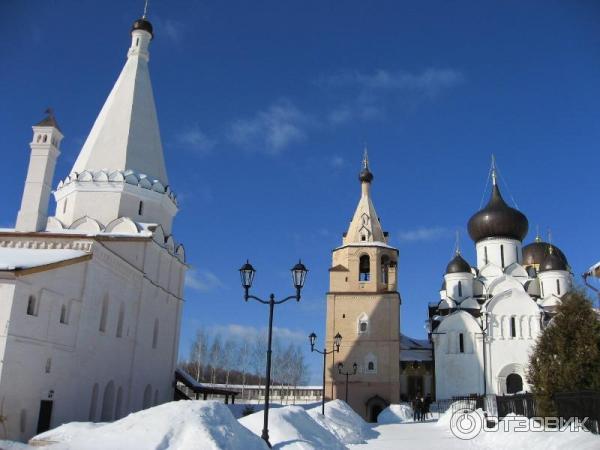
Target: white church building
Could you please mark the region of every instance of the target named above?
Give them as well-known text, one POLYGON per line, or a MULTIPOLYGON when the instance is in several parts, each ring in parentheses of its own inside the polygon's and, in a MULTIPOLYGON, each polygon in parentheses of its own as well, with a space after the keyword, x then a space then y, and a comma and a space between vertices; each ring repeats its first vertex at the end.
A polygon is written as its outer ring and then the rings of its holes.
POLYGON ((56 201, 54 216, 48 214, 54 171, 63 135, 52 113, 33 127, 31 154, 22 201, 15 228, 0 230, 0 413, 6 433, 2 438, 26 440, 37 433, 70 421, 110 421, 134 411, 173 399, 173 385, 178 346, 184 279, 186 268, 184 248, 173 238, 172 223, 178 207, 167 176, 148 66, 150 43, 153 37, 152 25, 144 17, 134 22, 131 32, 131 44, 124 67, 97 118, 69 174, 65 174, 53 193, 56 201))
POLYGON ((488 204, 468 221, 468 231, 476 247, 476 263, 473 268, 461 255, 459 249, 447 266, 440 294, 440 301, 430 305, 428 326, 433 347, 436 398, 443 399, 473 394, 493 394, 502 395, 531 390, 526 377, 529 357, 539 333, 551 321, 562 296, 572 288, 572 275, 564 254, 556 247, 536 237, 535 242, 521 246, 528 231, 528 221, 525 215, 506 204, 501 195, 496 179, 496 171, 492 166, 492 192, 488 204))

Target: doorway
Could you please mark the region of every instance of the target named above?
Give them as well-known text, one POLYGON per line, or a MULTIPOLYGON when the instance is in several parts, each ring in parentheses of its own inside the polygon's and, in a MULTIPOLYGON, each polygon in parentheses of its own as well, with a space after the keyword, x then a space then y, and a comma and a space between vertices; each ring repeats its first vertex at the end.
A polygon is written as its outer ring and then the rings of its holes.
POLYGON ((37 434, 50 430, 51 419, 53 404, 53 400, 41 400, 38 421, 37 430, 37 434))
POLYGON ((507 393, 510 394, 514 394, 523 390, 523 381, 520 375, 515 373, 511 373, 506 377, 507 393))

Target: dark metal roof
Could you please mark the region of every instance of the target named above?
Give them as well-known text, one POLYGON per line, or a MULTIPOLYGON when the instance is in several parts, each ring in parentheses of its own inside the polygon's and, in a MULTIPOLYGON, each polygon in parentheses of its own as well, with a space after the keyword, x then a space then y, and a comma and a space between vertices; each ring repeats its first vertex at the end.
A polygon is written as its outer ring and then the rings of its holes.
POLYGON ((55 118, 53 112, 52 114, 51 110, 46 110, 47 116, 42 120, 38 123, 33 126, 48 127, 53 127, 61 131, 55 118))
POLYGON ((471 273, 471 267, 467 261, 462 257, 460 253, 456 253, 455 257, 448 263, 445 274, 458 273, 471 273))
POLYGON ((370 183, 374 178, 373 174, 370 172, 368 168, 364 168, 360 173, 359 175, 359 179, 361 182, 365 182, 370 183))
MULTIPOLYGON (((551 244, 541 241, 536 241, 523 247, 522 252, 522 262, 524 266, 537 265, 541 264, 549 253, 549 251, 551 244)), ((554 254, 555 253, 568 265, 567 259, 563 252, 557 247, 552 245, 554 254)))
POLYGON ((491 198, 486 206, 471 217, 468 223, 468 232, 473 241, 477 242, 483 239, 493 237, 506 237, 522 241, 528 231, 528 220, 524 214, 517 210, 507 205, 502 197, 497 184, 493 184, 491 198))
POLYGON ((153 38, 153 27, 151 23, 146 19, 144 18, 140 18, 134 22, 132 26, 131 31, 139 30, 143 30, 149 32, 153 38))
POLYGON ((539 272, 542 272, 554 270, 559 270, 563 271, 568 270, 566 262, 557 254, 551 246, 548 254, 541 263, 539 268, 539 272))

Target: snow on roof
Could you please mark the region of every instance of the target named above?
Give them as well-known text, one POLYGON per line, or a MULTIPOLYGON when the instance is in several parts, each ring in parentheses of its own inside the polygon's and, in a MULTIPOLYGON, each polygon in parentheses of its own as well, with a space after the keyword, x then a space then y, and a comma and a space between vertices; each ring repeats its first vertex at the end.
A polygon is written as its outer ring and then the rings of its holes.
POLYGON ((13 248, 0 247, 0 270, 5 271, 19 270, 42 266, 72 259, 78 258, 87 254, 86 252, 78 250, 62 249, 35 249, 13 248))

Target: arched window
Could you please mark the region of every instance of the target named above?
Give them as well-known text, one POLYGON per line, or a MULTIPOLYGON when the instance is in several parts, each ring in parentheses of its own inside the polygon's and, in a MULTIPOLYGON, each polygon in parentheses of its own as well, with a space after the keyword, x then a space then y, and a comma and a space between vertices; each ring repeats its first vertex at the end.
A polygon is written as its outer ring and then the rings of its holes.
POLYGON ((114 402, 114 384, 112 379, 105 388, 103 397, 103 401, 100 420, 103 422, 107 422, 113 420, 114 402))
POLYGON ((501 267, 503 268, 505 267, 504 252, 504 246, 502 245, 500 245, 501 261, 501 267))
POLYGON ((146 409, 152 406, 151 402, 152 400, 152 387, 149 383, 145 388, 144 391, 143 396, 143 400, 142 409, 146 409))
POLYGON ((63 304, 62 306, 61 304, 60 319, 60 323, 63 324, 67 324, 68 322, 68 311, 67 306, 63 304))
POLYGON ((143 214, 143 207, 144 209, 143 201, 141 201, 139 202, 138 211, 138 215, 142 216, 143 214))
POLYGON ((99 387, 97 382, 93 386, 90 405, 89 415, 88 420, 91 422, 95 421, 96 415, 98 393, 99 387))
POLYGON ((561 295, 560 282, 558 278, 556 281, 556 283, 557 295, 559 296, 561 295))
POLYGON ((368 353, 365 357, 364 359, 365 363, 365 373, 372 374, 378 373, 377 372, 377 357, 372 353, 368 353))
POLYGON ((370 279, 370 257, 367 255, 363 255, 360 257, 359 264, 359 281, 364 282, 368 282, 370 279))
POLYGON ((159 321, 157 317, 154 322, 153 334, 152 347, 154 349, 158 348, 157 347, 157 343, 159 330, 159 321))
POLYGON ((357 331, 359 335, 363 334, 367 334, 369 330, 369 319, 366 313, 362 313, 358 318, 357 325, 357 331))
POLYGON ((462 295, 462 285, 461 281, 458 281, 458 293, 459 297, 462 297, 463 293, 462 295))
POLYGON ((122 397, 123 391, 121 386, 120 385, 117 391, 116 402, 115 410, 114 419, 117 420, 121 418, 122 401, 122 397))
POLYGON ((41 142, 46 143, 47 141, 47 135, 44 135, 43 137, 43 141, 41 142))
POLYGON ((389 275, 390 261, 389 256, 385 255, 384 254, 381 258, 381 279, 383 284, 388 284, 389 280, 389 275))
POLYGON ((513 315, 510 319, 510 336, 511 338, 515 338, 516 336, 516 320, 514 316, 513 315))
POLYGON ((459 351, 460 353, 464 353, 465 352, 464 343, 464 335, 463 333, 459 333, 459 351))
POLYGON ((121 302, 119 309, 117 326, 116 337, 120 338, 122 336, 124 320, 124 314, 125 312, 124 308, 124 304, 125 303, 121 302))
POLYGON ((374 371, 374 362, 370 361, 368 364, 367 370, 370 371, 374 371))
POLYGON ((105 332, 106 330, 107 317, 108 315, 109 301, 108 295, 105 295, 105 296, 102 303, 101 311, 101 315, 99 327, 99 331, 101 332, 105 332))
POLYGON ((484 264, 488 264, 489 260, 488 257, 488 253, 487 246, 484 246, 484 264))
POLYGON ((506 381, 507 394, 513 394, 519 392, 523 390, 523 381, 520 375, 512 373, 507 376, 506 381))
POLYGON ((37 304, 36 297, 32 295, 30 295, 28 299, 27 310, 27 315, 34 316, 38 315, 37 314, 37 304))
POLYGON ((42 136, 40 135, 38 135, 37 138, 37 143, 41 142, 40 141, 42 136))

